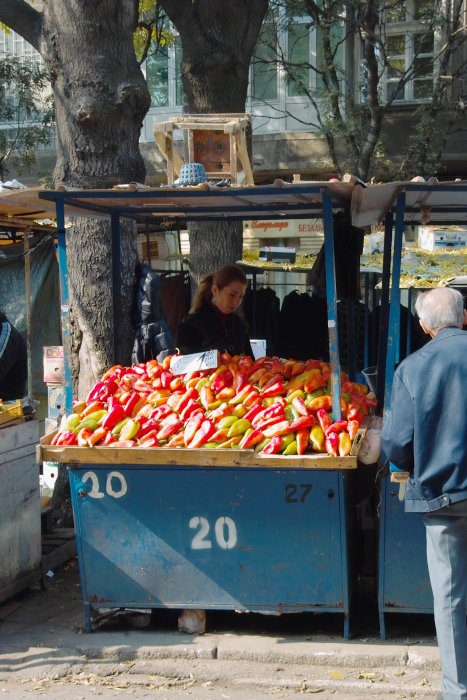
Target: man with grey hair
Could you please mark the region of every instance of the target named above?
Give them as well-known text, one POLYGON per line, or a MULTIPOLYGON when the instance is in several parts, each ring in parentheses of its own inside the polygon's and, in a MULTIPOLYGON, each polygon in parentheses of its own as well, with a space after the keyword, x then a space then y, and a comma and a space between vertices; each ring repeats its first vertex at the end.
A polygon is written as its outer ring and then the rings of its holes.
POLYGON ((405 512, 422 512, 426 528, 428 569, 434 600, 434 613, 442 670, 442 694, 437 696, 441 700, 467 700, 467 628, 466 621, 467 599, 467 332, 462 331, 467 319, 462 296, 458 291, 448 288, 437 288, 417 296, 416 307, 421 327, 433 339, 401 363, 395 372, 389 412, 385 420, 381 436, 381 446, 386 456, 394 465, 409 472, 405 498, 405 512))

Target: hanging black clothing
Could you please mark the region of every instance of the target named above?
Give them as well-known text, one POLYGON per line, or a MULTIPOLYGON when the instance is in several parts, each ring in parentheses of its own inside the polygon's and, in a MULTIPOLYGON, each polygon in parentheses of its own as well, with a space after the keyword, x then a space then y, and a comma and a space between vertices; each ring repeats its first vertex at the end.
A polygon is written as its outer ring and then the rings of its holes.
POLYGON ((311 296, 307 293, 300 294, 294 290, 284 298, 280 313, 279 338, 280 336, 279 347, 280 356, 286 358, 293 358, 298 360, 315 359, 328 360, 328 344, 327 311, 326 301, 315 295, 311 296))
POLYGON ((275 291, 269 287, 261 287, 254 292, 250 289, 247 290, 244 301, 244 308, 245 318, 253 332, 255 338, 266 340, 266 355, 271 356, 278 355, 279 341, 279 326, 280 302, 275 291))
POLYGON ((27 376, 27 349, 25 341, 20 332, 10 323, 5 315, 0 315, 0 398, 4 401, 8 401, 23 398, 26 392, 27 376))
POLYGON ((177 345, 181 354, 188 354, 207 350, 216 349, 221 352, 227 352, 232 355, 239 354, 246 354, 254 357, 249 338, 249 330, 245 321, 235 313, 230 314, 225 329, 215 309, 208 302, 203 301, 200 309, 186 317, 179 326, 177 338, 177 345))

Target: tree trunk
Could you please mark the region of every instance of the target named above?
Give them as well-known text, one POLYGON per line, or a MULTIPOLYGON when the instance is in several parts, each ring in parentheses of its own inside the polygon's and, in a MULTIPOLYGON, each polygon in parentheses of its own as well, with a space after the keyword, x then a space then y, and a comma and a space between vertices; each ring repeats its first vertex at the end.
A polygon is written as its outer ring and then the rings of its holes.
MULTIPOLYGON (((0 19, 35 46, 44 60, 49 72, 55 99, 57 131, 57 160, 54 175, 55 187, 62 185, 83 189, 112 187, 115 183, 143 182, 145 175, 144 163, 139 151, 139 136, 143 120, 150 103, 149 93, 133 49, 133 35, 138 15, 138 0, 43 0, 43 12, 38 12, 22 0, 0 0, 0 19)), ((99 221, 74 218, 66 236, 70 306, 73 394, 82 398, 104 369, 114 364, 111 263, 112 257, 110 225, 99 221)), ((122 361, 129 362, 133 336, 131 313, 137 255, 134 228, 122 234, 121 258, 122 264, 122 361)))
MULTIPOLYGON (((184 0, 160 0, 160 4, 180 34, 183 52, 182 67, 182 79, 186 102, 186 112, 194 114, 231 113, 244 113, 247 93, 250 62, 268 6, 267 0, 198 0, 192 4, 184 0)), ((241 222, 199 223, 189 225, 190 249, 190 265, 193 292, 203 275, 227 263, 234 262, 242 258, 243 227, 241 222)))

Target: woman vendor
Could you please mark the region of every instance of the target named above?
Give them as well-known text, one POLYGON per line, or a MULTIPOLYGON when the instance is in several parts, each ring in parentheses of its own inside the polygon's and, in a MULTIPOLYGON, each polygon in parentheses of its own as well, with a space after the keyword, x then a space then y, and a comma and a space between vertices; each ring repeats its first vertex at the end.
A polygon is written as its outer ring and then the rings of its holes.
POLYGON ((183 319, 178 329, 177 344, 181 354, 187 354, 209 350, 216 349, 220 352, 227 352, 232 355, 241 354, 253 355, 249 337, 249 330, 245 321, 235 312, 241 306, 247 285, 246 273, 238 265, 228 264, 204 277, 201 282, 189 315, 183 319))

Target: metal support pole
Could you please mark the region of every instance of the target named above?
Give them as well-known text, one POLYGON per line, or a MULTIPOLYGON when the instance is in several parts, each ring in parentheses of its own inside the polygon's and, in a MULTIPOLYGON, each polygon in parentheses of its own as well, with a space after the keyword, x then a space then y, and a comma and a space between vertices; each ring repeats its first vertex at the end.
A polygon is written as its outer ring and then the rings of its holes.
POLYGON ((383 255, 382 288, 380 307, 378 348, 377 361, 377 395, 378 409, 382 410, 383 406, 385 381, 387 340, 388 336, 388 323, 389 315, 388 311, 389 299, 389 288, 391 264, 393 217, 391 212, 386 215, 385 220, 384 250, 383 255))
POLYGON ((338 333, 337 318, 337 303, 334 250, 334 236, 333 227, 332 204, 331 200, 327 192, 323 192, 323 212, 324 234, 325 260, 327 301, 328 319, 329 348, 331 371, 332 399, 332 409, 334 422, 341 419, 341 399, 340 366, 338 333))
POLYGON ((64 353, 64 378, 65 410, 66 414, 72 414, 72 383, 70 358, 71 348, 71 340, 69 324, 69 304, 68 281, 68 274, 66 252, 65 222, 64 211, 64 199, 59 195, 56 201, 57 225, 58 253, 60 289, 61 326, 62 342, 64 353))
POLYGON ((26 300, 27 322, 27 335, 26 339, 27 347, 27 366, 28 370, 27 383, 27 392, 28 398, 32 399, 33 395, 32 380, 32 341, 31 312, 31 262, 29 250, 29 228, 23 232, 23 241, 25 265, 25 284, 26 300))
POLYGON ((120 219, 118 213, 112 212, 111 217, 112 253, 112 288, 113 310, 113 351, 114 361, 117 365, 121 360, 121 265, 120 219))
POLYGON ((364 274, 364 368, 369 367, 369 278, 372 273, 364 274))
POLYGON ((400 325, 399 321, 400 313, 400 279, 402 244, 402 237, 404 228, 405 192, 399 194, 397 201, 393 257, 391 295, 390 303, 388 337, 388 341, 386 361, 384 407, 384 413, 389 412, 389 406, 397 355, 396 350, 400 343, 400 325))

